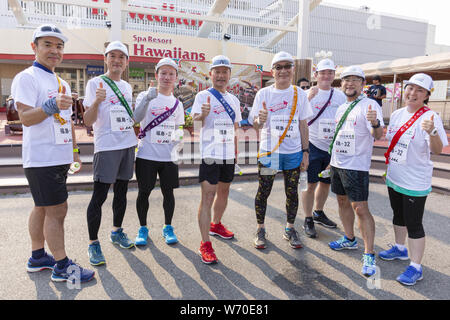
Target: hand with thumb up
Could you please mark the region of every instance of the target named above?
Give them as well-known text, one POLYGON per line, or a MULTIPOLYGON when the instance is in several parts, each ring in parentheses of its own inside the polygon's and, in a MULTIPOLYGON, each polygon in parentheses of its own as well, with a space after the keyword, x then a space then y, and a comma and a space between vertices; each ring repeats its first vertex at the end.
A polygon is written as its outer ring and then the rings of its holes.
POLYGON ((202 104, 201 110, 202 112, 202 116, 205 117, 209 115, 211 108, 211 103, 210 105, 211 99, 211 98, 209 95, 207 98, 207 102, 202 104))
POLYGON ((259 112, 259 123, 260 125, 264 125, 267 120, 268 116, 268 112, 266 103, 264 101, 263 103, 263 107, 259 112))
POLYGON ((434 114, 433 114, 430 119, 426 119, 422 121, 421 125, 422 129, 428 133, 429 134, 431 134, 435 127, 434 124, 434 114))
POLYGON ((72 97, 68 95, 66 95, 66 87, 64 86, 62 86, 62 90, 58 95, 55 100, 56 100, 57 108, 58 106, 59 110, 66 110, 70 108, 71 108, 73 101, 72 102, 72 97))
POLYGON ((102 102, 106 99, 106 89, 103 88, 103 84, 102 80, 99 84, 99 87, 97 87, 96 92, 96 97, 95 102, 96 104, 100 104, 102 102))
POLYGON ((368 110, 366 116, 367 121, 371 122, 372 126, 376 126, 378 125, 377 116, 377 111, 372 109, 372 107, 373 106, 369 105, 368 110))

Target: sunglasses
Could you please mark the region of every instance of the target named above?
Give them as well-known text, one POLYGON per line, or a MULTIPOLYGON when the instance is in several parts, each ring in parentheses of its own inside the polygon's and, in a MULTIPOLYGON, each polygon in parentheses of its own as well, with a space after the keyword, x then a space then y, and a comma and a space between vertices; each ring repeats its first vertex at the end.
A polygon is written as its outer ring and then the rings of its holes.
POLYGON ((223 59, 221 60, 215 60, 212 64, 213 66, 218 65, 230 65, 230 61, 228 60, 223 59))
POLYGON ((293 64, 289 64, 285 65, 276 65, 272 68, 278 71, 282 70, 283 69, 288 70, 292 68, 293 66, 293 64))
POLYGON ((310 86, 301 86, 301 89, 305 90, 310 89, 310 86))
POLYGON ((59 33, 63 34, 62 33, 58 28, 50 26, 44 26, 40 28, 41 31, 46 32, 52 32, 59 33))

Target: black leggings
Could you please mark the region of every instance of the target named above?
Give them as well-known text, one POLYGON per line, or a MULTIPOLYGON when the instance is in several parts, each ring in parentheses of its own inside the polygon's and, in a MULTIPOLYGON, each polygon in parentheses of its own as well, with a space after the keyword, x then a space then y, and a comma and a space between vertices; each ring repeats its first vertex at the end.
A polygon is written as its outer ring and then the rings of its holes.
MULTIPOLYGON (((163 206, 165 218, 165 225, 171 225, 175 207, 175 199, 173 189, 173 187, 161 186, 161 191, 163 195, 163 206)), ((147 214, 149 207, 149 197, 152 189, 148 190, 139 189, 136 203, 136 207, 141 227, 147 225, 147 214)))
MULTIPOLYGON (((107 197, 110 186, 108 183, 94 182, 94 189, 92 197, 87 210, 87 218, 89 237, 91 241, 98 239, 98 232, 100 227, 102 212, 102 206, 107 197)), ((127 205, 127 200, 126 196, 128 188, 128 180, 117 180, 113 187, 114 195, 112 207, 113 213, 113 223, 114 227, 121 228, 127 205)))
POLYGON ((393 224, 397 226, 407 227, 408 235, 409 239, 420 239, 426 236, 425 234, 422 222, 425 204, 427 197, 417 197, 409 196, 396 192, 393 188, 388 187, 390 202, 394 215, 393 220, 393 224))
MULTIPOLYGON (((287 223, 294 224, 297 213, 299 203, 298 186, 300 171, 300 167, 290 170, 283 170, 285 192, 286 196, 286 203, 287 223)), ((256 197, 255 198, 255 207, 257 222, 259 224, 264 224, 267 204, 267 200, 271 192, 274 180, 276 175, 261 175, 261 169, 265 167, 260 163, 258 163, 258 175, 259 185, 256 197)))

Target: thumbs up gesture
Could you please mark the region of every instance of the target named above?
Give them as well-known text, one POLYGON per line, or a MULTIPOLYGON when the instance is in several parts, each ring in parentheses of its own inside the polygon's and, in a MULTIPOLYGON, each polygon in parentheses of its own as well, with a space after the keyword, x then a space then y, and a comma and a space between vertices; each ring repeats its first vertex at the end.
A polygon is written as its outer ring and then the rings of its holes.
POLYGON ((376 110, 372 110, 372 106, 370 105, 369 105, 368 110, 366 116, 367 121, 371 122, 372 126, 376 126, 378 123, 377 118, 377 114, 376 110))
POLYGON ((201 112, 202 110, 202 116, 205 117, 209 115, 211 108, 210 100, 211 100, 210 96, 207 97, 207 102, 203 104, 202 105, 201 112))
POLYGON ((316 86, 314 86, 310 88, 308 95, 308 100, 310 101, 318 94, 319 90, 320 89, 316 86))
POLYGON ((99 85, 96 90, 96 103, 98 103, 98 104, 102 102, 106 99, 106 89, 103 88, 103 82, 100 82, 99 85))
POLYGON ((435 127, 434 124, 434 113, 429 120, 427 119, 423 120, 421 124, 421 128, 429 134, 433 131, 435 127))
POLYGON ((57 97, 56 98, 56 103, 60 111, 61 110, 65 110, 69 109, 72 105, 73 101, 72 102, 72 97, 68 95, 66 95, 66 89, 64 85, 62 88, 62 92, 58 93, 57 97))
POLYGON ((268 112, 267 107, 265 102, 263 102, 263 107, 259 112, 259 121, 260 125, 264 125, 267 120, 268 116, 268 112))
POLYGON ((152 79, 150 82, 150 86, 147 92, 147 100, 152 100, 156 98, 158 94, 158 90, 157 89, 154 85, 154 81, 152 79))

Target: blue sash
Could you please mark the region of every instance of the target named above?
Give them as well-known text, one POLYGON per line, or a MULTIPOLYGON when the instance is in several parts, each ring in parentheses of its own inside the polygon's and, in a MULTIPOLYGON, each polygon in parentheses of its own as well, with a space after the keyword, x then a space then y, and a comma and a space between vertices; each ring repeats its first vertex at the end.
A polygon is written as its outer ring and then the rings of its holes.
POLYGON ((225 109, 227 113, 230 117, 231 119, 233 124, 234 124, 236 116, 235 112, 234 111, 230 105, 229 105, 220 92, 213 88, 209 88, 208 91, 222 104, 225 109))

